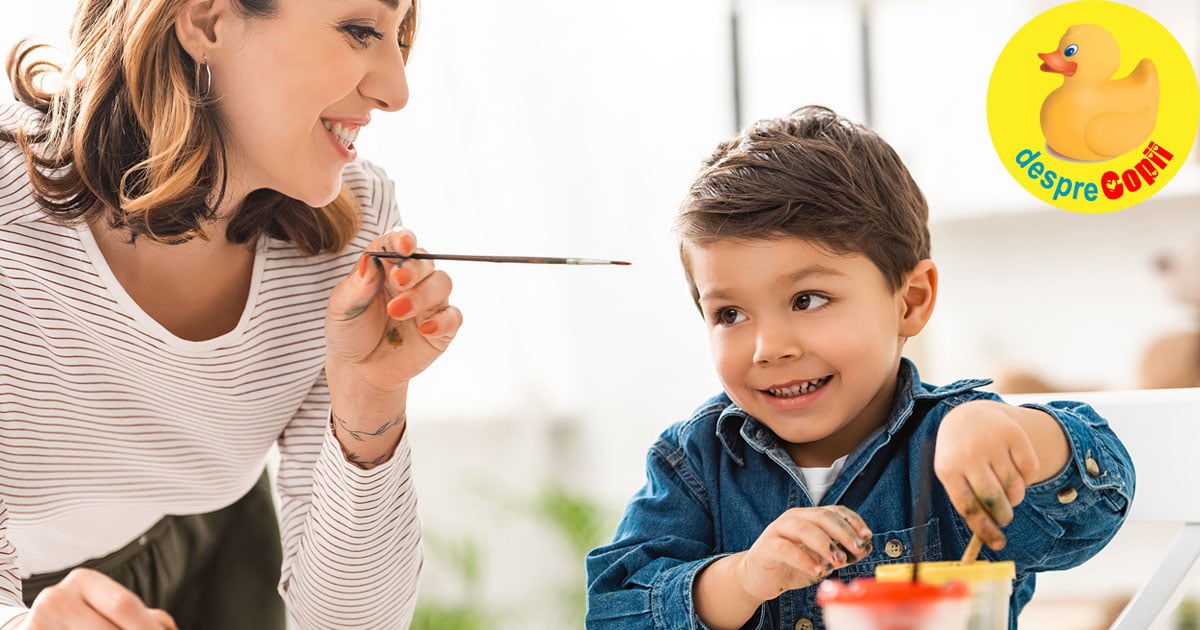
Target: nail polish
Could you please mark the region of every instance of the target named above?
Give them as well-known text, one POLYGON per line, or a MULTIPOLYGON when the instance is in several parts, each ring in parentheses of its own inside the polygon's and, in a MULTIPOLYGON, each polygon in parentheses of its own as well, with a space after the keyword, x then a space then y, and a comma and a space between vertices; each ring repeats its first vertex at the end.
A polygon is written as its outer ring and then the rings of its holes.
POLYGON ((406 298, 401 297, 391 301, 388 305, 388 314, 393 318, 399 319, 407 315, 411 312, 413 307, 411 301, 406 298))

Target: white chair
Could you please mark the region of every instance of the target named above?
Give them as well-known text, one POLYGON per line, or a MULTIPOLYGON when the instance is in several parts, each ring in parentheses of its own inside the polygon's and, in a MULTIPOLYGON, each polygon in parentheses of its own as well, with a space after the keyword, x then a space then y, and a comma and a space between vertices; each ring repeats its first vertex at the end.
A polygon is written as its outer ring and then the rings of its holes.
POLYGON ((1115 621, 1111 630, 1145 630, 1166 613, 1168 604, 1173 602, 1187 574, 1200 556, 1200 388, 1182 389, 1012 395, 1005 396, 1005 400, 1013 404, 1054 400, 1075 400, 1087 402, 1107 419, 1130 453, 1136 470, 1136 491, 1128 521, 1178 522, 1181 526, 1165 557, 1115 621))

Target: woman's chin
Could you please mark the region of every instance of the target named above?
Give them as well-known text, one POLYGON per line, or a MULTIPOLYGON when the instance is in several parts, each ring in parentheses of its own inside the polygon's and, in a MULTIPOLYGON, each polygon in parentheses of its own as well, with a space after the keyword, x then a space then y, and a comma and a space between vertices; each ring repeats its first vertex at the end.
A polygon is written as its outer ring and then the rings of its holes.
POLYGON ((323 207, 332 203, 337 198, 341 191, 342 186, 342 182, 339 176, 334 186, 320 190, 306 190, 297 195, 290 195, 308 205, 315 208, 323 207))

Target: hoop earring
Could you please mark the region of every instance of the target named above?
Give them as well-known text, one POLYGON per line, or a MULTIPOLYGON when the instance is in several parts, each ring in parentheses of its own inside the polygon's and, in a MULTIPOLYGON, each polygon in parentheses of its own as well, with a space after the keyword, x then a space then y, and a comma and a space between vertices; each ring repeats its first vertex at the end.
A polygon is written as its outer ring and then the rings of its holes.
POLYGON ((207 62, 207 56, 205 55, 200 65, 196 67, 195 82, 195 87, 197 95, 201 98, 207 98, 211 91, 211 87, 212 77, 210 68, 207 62), (203 89, 201 89, 201 77, 203 73, 203 89))

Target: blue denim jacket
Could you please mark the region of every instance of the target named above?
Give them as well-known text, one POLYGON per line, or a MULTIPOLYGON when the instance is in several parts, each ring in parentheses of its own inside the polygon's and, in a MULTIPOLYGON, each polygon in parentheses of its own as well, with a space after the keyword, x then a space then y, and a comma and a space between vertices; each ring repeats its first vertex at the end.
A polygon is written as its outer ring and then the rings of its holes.
MULTIPOLYGON (((702 568, 722 556, 748 549, 767 526, 788 508, 813 506, 801 474, 773 433, 721 394, 697 409, 691 418, 667 428, 647 454, 647 483, 631 500, 611 544, 593 550, 587 557, 589 603, 587 617, 588 629, 693 630, 707 628, 696 614, 692 599, 694 578, 702 568)), ((879 564, 910 562, 914 532, 924 528, 927 560, 958 559, 972 535, 939 482, 934 481, 928 521, 915 525, 922 443, 933 437, 946 413, 963 402, 1000 397, 977 389, 991 381, 965 380, 938 388, 921 382, 914 364, 903 359, 889 420, 851 453, 821 504, 841 504, 858 512, 873 532, 873 549, 863 560, 833 573, 842 580, 871 575, 879 564)), ((1024 501, 1014 509, 1014 520, 1004 529, 1008 545, 998 554, 984 547, 982 558, 1016 561, 1017 575, 1010 604, 1010 628, 1016 628, 1017 615, 1034 593, 1035 573, 1078 566, 1105 546, 1122 524, 1135 491, 1134 469, 1129 455, 1105 421, 1087 404, 1057 401, 1047 405, 1027 405, 1054 415, 1065 431, 1071 447, 1070 462, 1056 476, 1027 488, 1024 501)), ((813 587, 789 591, 763 605, 746 628, 790 630, 799 627, 824 628, 813 587)))

